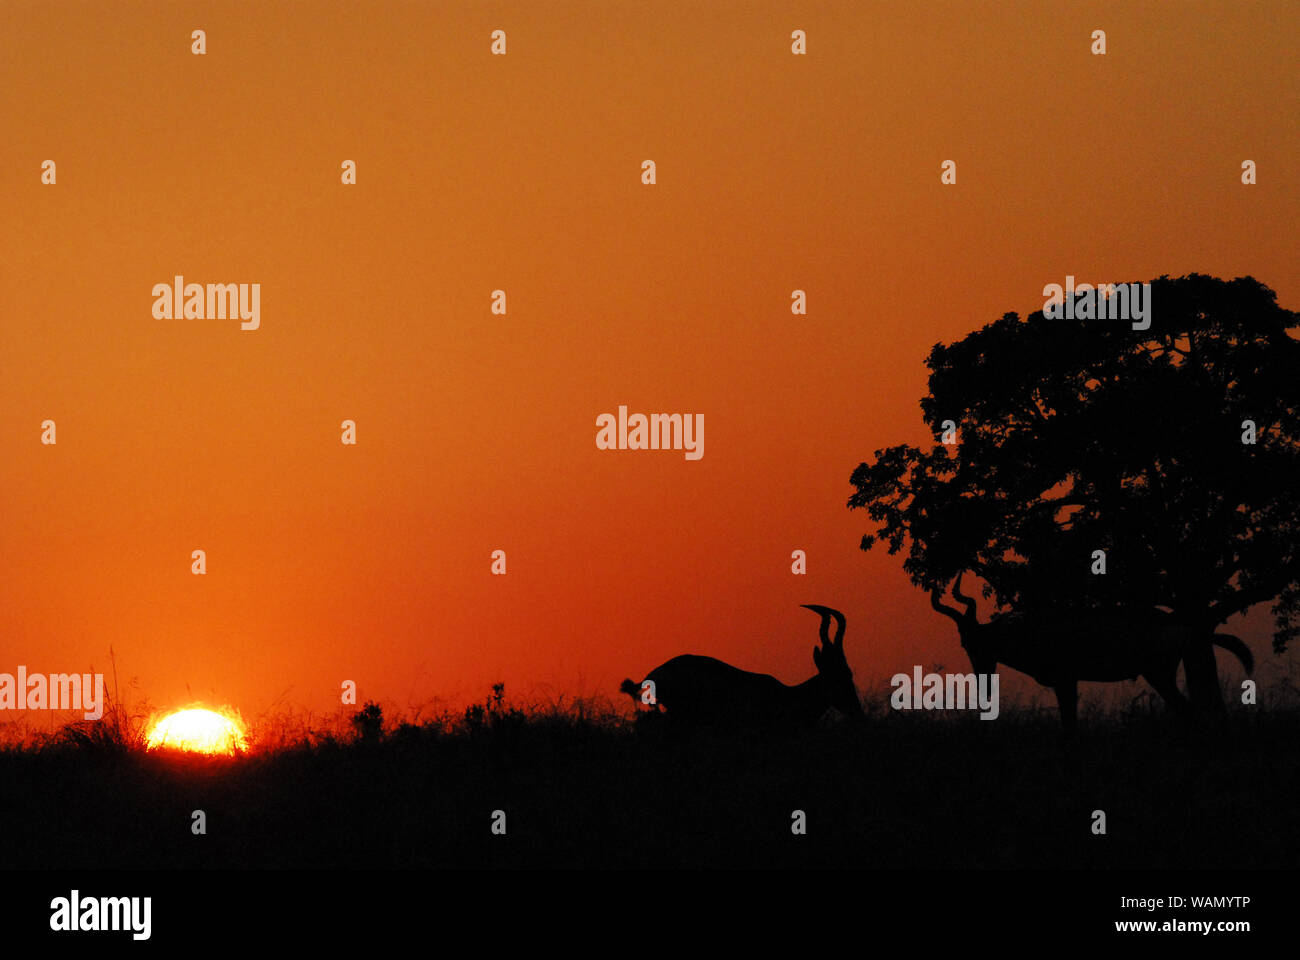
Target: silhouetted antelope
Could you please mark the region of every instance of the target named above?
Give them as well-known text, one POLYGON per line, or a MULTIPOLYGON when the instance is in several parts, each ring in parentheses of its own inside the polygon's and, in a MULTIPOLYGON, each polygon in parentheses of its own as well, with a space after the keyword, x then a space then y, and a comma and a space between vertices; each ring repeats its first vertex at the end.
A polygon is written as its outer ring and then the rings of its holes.
POLYGON ((960 591, 961 574, 953 585, 953 596, 966 607, 964 613, 942 603, 938 589, 931 592, 931 606, 957 623, 962 644, 976 674, 995 672, 998 662, 1026 674, 1056 693, 1065 732, 1072 734, 1075 729, 1078 681, 1115 681, 1143 677, 1176 712, 1186 712, 1188 705, 1176 686, 1178 662, 1200 643, 1212 643, 1236 654, 1248 674, 1253 671, 1253 655, 1238 637, 1226 634, 1194 635, 1171 614, 1158 610, 1066 611, 1051 617, 1011 613, 998 616, 983 625, 977 621, 975 601, 960 591))
POLYGON ((864 715, 842 647, 846 618, 839 611, 819 605, 802 605, 821 615, 820 635, 822 647, 814 647, 813 659, 819 673, 802 683, 790 687, 770 675, 748 672, 709 656, 687 655, 676 656, 651 671, 640 685, 627 678, 619 689, 638 699, 645 681, 652 682, 657 707, 662 706, 675 727, 724 726, 771 730, 815 723, 831 706, 850 718, 864 715), (834 638, 828 636, 832 617, 838 626, 834 638))

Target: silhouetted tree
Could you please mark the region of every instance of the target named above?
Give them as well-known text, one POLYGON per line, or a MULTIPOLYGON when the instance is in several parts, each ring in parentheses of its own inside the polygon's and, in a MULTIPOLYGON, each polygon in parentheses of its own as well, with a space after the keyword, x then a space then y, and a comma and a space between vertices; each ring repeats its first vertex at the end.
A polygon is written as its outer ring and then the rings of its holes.
MULTIPOLYGON (((864 508, 878 528, 861 541, 865 551, 882 539, 893 554, 907 547, 904 568, 913 582, 927 590, 943 587, 965 568, 986 580, 985 595, 1018 609, 1113 603, 1166 606, 1193 629, 1207 631, 1258 602, 1274 600, 1277 652, 1300 630, 1300 342, 1288 332, 1300 325, 1300 315, 1277 306, 1275 293, 1249 276, 1229 281, 1195 274, 1152 281, 1150 328, 1136 331, 1127 319, 1049 319, 1039 310, 1023 321, 1014 312, 949 346, 937 344, 929 354, 929 395, 920 401, 924 420, 938 436, 945 420, 956 422, 959 442, 925 450, 904 444, 879 451, 853 472, 849 509, 864 508), (1107 576, 1090 576, 1090 556, 1096 548, 1107 551, 1107 576), (1247 419, 1254 422, 1256 443, 1242 443, 1247 419)), ((1186 663, 1189 672, 1215 669, 1208 644, 1208 663, 1186 663)))

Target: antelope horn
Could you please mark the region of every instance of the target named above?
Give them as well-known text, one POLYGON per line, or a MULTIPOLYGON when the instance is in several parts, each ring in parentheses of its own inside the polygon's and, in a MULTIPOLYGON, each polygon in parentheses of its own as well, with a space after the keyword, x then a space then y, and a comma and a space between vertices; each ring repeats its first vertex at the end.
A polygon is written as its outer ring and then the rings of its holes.
POLYGON ((953 607, 946 604, 941 601, 941 591, 937 588, 931 591, 931 605, 934 610, 945 615, 961 626, 965 623, 962 613, 953 607))
POLYGON ((952 589, 953 596, 966 607, 966 617, 973 620, 977 617, 975 601, 961 592, 961 581, 964 571, 959 573, 952 589))
POLYGON ((841 643, 846 628, 846 617, 839 611, 825 606, 814 604, 806 604, 802 606, 819 614, 822 618, 820 626, 820 636, 823 646, 832 646, 841 643), (833 641, 829 636, 829 631, 831 618, 835 619, 837 626, 836 633, 833 641))

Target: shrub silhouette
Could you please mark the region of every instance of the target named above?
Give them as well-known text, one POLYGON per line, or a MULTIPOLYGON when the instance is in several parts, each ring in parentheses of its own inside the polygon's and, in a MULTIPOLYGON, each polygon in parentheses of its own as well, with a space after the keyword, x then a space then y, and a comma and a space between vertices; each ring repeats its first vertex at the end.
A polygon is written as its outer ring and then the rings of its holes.
POLYGON ((497 734, 505 734, 517 733, 527 721, 527 715, 519 708, 507 705, 504 692, 504 683, 494 683, 489 697, 481 704, 473 704, 464 711, 463 722, 465 730, 472 736, 488 733, 497 734))
POLYGON ((367 703, 350 718, 359 741, 366 744, 377 744, 383 737, 383 716, 381 707, 376 703, 372 701, 367 703))

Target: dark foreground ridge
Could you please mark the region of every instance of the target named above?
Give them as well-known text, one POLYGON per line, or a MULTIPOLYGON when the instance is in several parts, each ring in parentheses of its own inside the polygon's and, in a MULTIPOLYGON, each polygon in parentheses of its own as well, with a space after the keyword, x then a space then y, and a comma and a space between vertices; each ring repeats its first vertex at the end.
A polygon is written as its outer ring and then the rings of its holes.
POLYGON ((517 867, 1214 868, 1291 867, 1300 860, 1300 831, 1293 813, 1300 782, 1294 758, 1300 719, 1296 712, 1233 714, 1221 730, 1188 730, 1161 716, 1134 711, 1087 717, 1076 747, 1067 753, 1051 712, 1006 710, 998 720, 893 712, 764 741, 732 736, 675 737, 660 724, 636 724, 581 713, 537 715, 502 709, 483 711, 452 727, 404 725, 385 734, 372 727, 350 742, 332 739, 232 759, 145 752, 118 744, 86 742, 0 752, 0 814, 7 826, 7 868, 517 867), (195 809, 206 814, 207 835, 190 832, 195 809), (796 809, 806 814, 806 835, 791 832, 796 809), (1093 835, 1095 810, 1106 813, 1106 835, 1093 835), (497 810, 505 812, 505 835, 491 832, 497 810))

